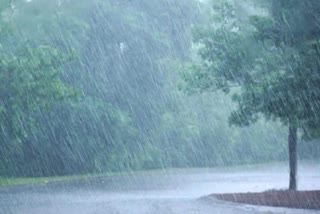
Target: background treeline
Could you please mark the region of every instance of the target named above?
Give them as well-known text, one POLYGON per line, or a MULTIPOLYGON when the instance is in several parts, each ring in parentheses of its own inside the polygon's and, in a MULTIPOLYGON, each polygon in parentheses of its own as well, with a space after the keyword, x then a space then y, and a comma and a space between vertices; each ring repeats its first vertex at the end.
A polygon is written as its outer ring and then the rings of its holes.
MULTIPOLYGON (((230 98, 221 93, 213 92, 186 94, 181 83, 183 66, 195 58, 196 47, 192 44, 192 30, 194 26, 210 21, 208 6, 196 1, 184 0, 108 0, 101 1, 75 0, 63 1, 45 0, 17 1, 1 1, 0 57, 0 176, 44 176, 160 168, 167 167, 207 167, 283 160, 287 159, 286 129, 278 122, 268 122, 262 121, 248 128, 229 127, 228 116, 235 107, 230 98)), ((319 158, 320 149, 315 142, 301 143, 300 154, 301 158, 319 158)))

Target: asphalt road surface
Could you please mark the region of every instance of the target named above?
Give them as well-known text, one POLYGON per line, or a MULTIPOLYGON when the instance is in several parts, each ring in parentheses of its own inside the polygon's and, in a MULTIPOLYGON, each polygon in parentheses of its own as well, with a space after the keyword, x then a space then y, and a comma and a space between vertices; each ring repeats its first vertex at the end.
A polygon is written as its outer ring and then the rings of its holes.
MULTIPOLYGON (((217 169, 175 169, 164 171, 141 172, 129 175, 96 178, 88 180, 84 180, 35 185, 28 185, 0 188, 0 214, 206 214, 221 213, 225 214, 232 213, 320 213, 319 211, 263 207, 225 202, 205 197, 212 193, 253 192, 275 189, 286 189, 288 181, 288 170, 285 164, 273 164, 271 165, 217 169)), ((302 163, 299 168, 299 190, 311 190, 320 189, 320 164, 302 163)))

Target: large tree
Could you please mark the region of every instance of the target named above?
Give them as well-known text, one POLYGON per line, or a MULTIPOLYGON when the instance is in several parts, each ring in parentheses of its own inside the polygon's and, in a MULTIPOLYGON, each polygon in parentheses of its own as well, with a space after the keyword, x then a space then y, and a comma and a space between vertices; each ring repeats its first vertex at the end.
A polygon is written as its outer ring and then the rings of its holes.
POLYGON ((290 179, 289 190, 296 190, 297 186, 296 178, 297 168, 297 132, 299 128, 305 131, 307 137, 313 137, 319 127, 320 93, 320 59, 319 48, 320 28, 319 21, 320 3, 315 0, 309 1, 287 0, 274 0, 263 10, 256 10, 258 14, 249 14, 228 1, 216 6, 214 11, 215 23, 197 30, 194 36, 195 42, 199 44, 199 53, 201 57, 202 63, 193 66, 185 76, 190 88, 196 88, 202 91, 211 90, 222 90, 233 95, 233 100, 237 102, 238 106, 237 110, 232 113, 229 119, 230 123, 241 126, 249 125, 255 122, 262 116, 268 119, 280 120, 284 124, 288 126, 288 140, 290 171, 290 179), (244 16, 244 11, 249 15, 244 16))
POLYGON ((31 142, 27 140, 35 133, 35 127, 38 121, 38 114, 48 112, 56 104, 71 97, 76 97, 76 91, 68 84, 61 80, 61 74, 63 70, 63 65, 71 60, 72 56, 65 54, 57 49, 47 45, 42 45, 21 38, 13 28, 12 17, 14 12, 12 7, 7 4, 2 6, 3 8, 0 19, 0 119, 0 143, 1 147, 0 164, 1 174, 5 174, 15 168, 18 171, 23 171, 23 166, 30 160, 26 158, 31 153, 31 142))

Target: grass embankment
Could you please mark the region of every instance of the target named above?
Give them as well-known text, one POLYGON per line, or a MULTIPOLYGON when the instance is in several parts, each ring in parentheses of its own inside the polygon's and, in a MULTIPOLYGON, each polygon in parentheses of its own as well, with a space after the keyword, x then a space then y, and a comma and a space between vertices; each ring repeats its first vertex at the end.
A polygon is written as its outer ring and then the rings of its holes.
POLYGON ((139 174, 152 173, 157 172, 170 171, 170 169, 155 169, 153 170, 143 170, 137 171, 115 172, 111 172, 96 174, 77 175, 67 176, 43 177, 39 177, 19 178, 8 178, 0 177, 0 187, 19 185, 38 184, 46 184, 54 182, 59 182, 77 180, 89 179, 103 177, 117 176, 122 175, 122 176, 127 175, 139 174))
POLYGON ((17 185, 36 184, 45 184, 55 182, 68 181, 73 180, 88 179, 97 177, 110 176, 115 175, 120 173, 105 173, 103 174, 94 174, 82 175, 66 176, 46 177, 40 177, 20 178, 6 178, 0 177, 0 187, 17 185))

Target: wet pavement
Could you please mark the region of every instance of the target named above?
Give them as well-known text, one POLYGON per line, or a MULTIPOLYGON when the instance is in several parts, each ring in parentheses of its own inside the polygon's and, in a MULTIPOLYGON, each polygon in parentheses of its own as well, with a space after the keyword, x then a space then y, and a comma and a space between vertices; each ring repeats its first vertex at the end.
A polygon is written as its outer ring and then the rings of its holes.
MULTIPOLYGON (((94 179, 35 185, 20 186, 0 188, 0 214, 7 214, 197 214, 220 213, 226 214, 232 213, 320 213, 320 211, 310 210, 298 210, 281 208, 263 207, 240 204, 215 200, 204 196, 214 193, 249 192, 256 192, 273 189, 286 189, 288 181, 288 170, 285 164, 268 164, 270 165, 216 169, 175 169, 164 171, 141 172, 129 175, 94 178, 94 179)), ((320 189, 320 164, 300 164, 298 181, 300 190, 311 190, 320 189)))

